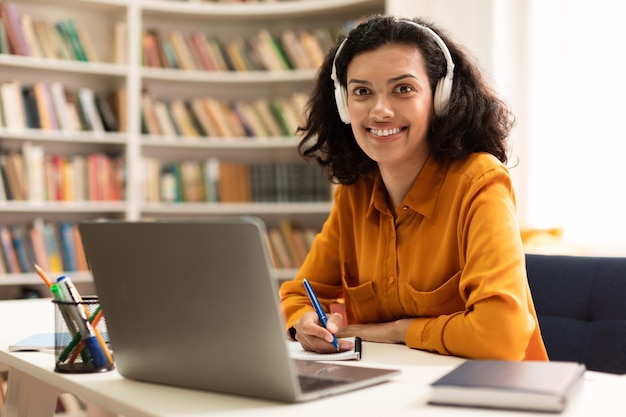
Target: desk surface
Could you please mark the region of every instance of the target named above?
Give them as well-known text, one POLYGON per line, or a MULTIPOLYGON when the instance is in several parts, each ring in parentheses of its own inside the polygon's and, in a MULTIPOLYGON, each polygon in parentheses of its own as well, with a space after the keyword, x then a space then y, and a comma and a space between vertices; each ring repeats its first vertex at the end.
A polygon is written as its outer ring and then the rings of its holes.
MULTIPOLYGON (((399 368, 402 373, 383 384, 348 393, 300 404, 287 404, 138 382, 122 378, 117 371, 95 374, 73 375, 54 373, 54 354, 37 352, 8 353, 8 345, 34 333, 53 331, 53 306, 49 300, 0 301, 0 362, 60 390, 73 393, 98 406, 127 417, 161 416, 192 417, 213 415, 260 416, 316 416, 344 415, 367 416, 486 416, 490 415, 537 416, 538 413, 511 412, 427 405, 429 386, 431 382, 462 362, 461 358, 448 357, 410 349, 402 345, 364 343, 362 361, 348 364, 399 368)), ((562 416, 622 416, 626 407, 626 376, 588 372, 580 389, 562 416)))

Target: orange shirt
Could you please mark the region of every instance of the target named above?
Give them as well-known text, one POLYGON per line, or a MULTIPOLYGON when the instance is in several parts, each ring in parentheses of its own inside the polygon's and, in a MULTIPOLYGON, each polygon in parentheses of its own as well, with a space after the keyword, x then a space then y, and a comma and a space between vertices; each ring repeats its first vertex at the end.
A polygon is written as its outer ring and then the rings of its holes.
POLYGON ((384 185, 379 175, 363 178, 352 186, 338 186, 332 210, 296 278, 283 284, 280 289, 281 305, 290 328, 311 307, 302 283, 303 277, 307 277, 327 312, 332 302, 344 298, 347 323, 382 323, 404 318, 414 318, 406 335, 406 343, 409 347, 463 357, 520 360, 548 360, 526 277, 524 252, 515 210, 514 192, 508 170, 492 155, 476 153, 463 160, 440 164, 429 158, 402 204, 398 207, 395 219, 388 205, 384 185))

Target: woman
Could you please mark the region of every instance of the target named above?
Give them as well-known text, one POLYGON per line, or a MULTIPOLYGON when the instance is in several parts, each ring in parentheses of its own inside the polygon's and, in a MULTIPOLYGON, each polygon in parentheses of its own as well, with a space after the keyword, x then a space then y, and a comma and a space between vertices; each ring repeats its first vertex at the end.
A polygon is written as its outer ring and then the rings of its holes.
MULTIPOLYGON (((316 160, 338 184, 333 208, 296 278, 280 286, 281 304, 290 334, 309 351, 334 352, 333 337, 359 336, 364 340, 389 343, 403 343, 412 348, 465 357, 517 360, 548 360, 528 285, 511 180, 507 168, 507 138, 514 119, 504 102, 492 91, 467 53, 433 26, 419 20, 411 21, 376 15, 356 27, 324 60, 309 106, 299 150, 304 157, 316 160), (329 314, 326 328, 321 325, 302 284, 306 277, 327 313, 336 300, 344 299, 344 314, 329 314)), ((352 344, 340 339, 339 350, 350 349, 352 344)))

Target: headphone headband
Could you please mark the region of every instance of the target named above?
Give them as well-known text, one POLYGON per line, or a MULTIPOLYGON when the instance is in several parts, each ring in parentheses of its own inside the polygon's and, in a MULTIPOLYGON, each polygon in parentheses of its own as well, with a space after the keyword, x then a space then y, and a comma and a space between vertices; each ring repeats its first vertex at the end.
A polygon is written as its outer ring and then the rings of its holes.
MULTIPOLYGON (((447 105, 451 95, 454 73, 454 63, 450 52, 445 43, 438 34, 428 27, 410 20, 401 19, 396 21, 407 23, 419 28, 428 33, 437 44, 442 52, 446 61, 447 68, 445 76, 438 81, 435 89, 433 102, 435 115, 442 116, 446 114, 447 109, 447 105)), ((348 39, 347 36, 341 43, 337 49, 332 63, 331 78, 334 84, 335 102, 336 100, 337 109, 341 119, 344 123, 349 124, 350 120, 347 105, 347 90, 341 85, 337 76, 336 65, 336 61, 348 39)))

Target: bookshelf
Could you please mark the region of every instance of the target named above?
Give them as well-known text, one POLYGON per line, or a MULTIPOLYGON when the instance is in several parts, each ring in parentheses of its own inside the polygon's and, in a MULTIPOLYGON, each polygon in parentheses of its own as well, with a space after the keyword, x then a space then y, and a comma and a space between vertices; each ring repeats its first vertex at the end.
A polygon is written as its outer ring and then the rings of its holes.
MULTIPOLYGON (((0 150, 2 154, 22 151, 26 143, 41 147, 46 155, 60 155, 66 157, 96 153, 121 156, 124 165, 123 196, 117 201, 86 198, 82 201, 18 200, 0 201, 0 214, 3 224, 29 223, 36 219, 54 223, 99 218, 123 218, 133 220, 145 218, 177 218, 234 215, 257 215, 273 228, 287 221, 305 228, 319 228, 330 210, 330 190, 327 201, 257 201, 223 202, 217 201, 179 202, 147 201, 145 160, 149 159, 164 164, 192 161, 201 162, 211 158, 226 162, 252 165, 303 164, 295 150, 298 139, 289 134, 238 135, 227 137, 188 136, 181 134, 147 132, 142 97, 146 91, 152 100, 191 102, 195 99, 211 98, 222 102, 247 104, 263 99, 286 99, 295 93, 307 94, 311 88, 316 68, 231 70, 225 71, 152 67, 144 65, 143 35, 148 29, 166 33, 177 32, 185 34, 195 31, 217 39, 225 45, 236 39, 253 39, 265 29, 277 37, 289 30, 295 29, 313 32, 321 28, 338 28, 347 22, 367 14, 384 12, 385 0, 297 0, 277 2, 232 3, 158 0, 15 0, 11 2, 21 15, 27 14, 33 21, 55 22, 71 19, 88 37, 97 62, 0 53, 0 84, 18 80, 21 86, 59 82, 67 89, 89 88, 95 95, 111 96, 121 91, 116 97, 118 131, 27 128, 8 128, 4 122, 0 129, 0 150)), ((0 273, 0 286, 35 285, 42 283, 35 273, 0 273)), ((89 282, 88 272, 71 272, 73 280, 89 282)), ((286 270, 280 276, 290 277, 294 270, 286 270)))

